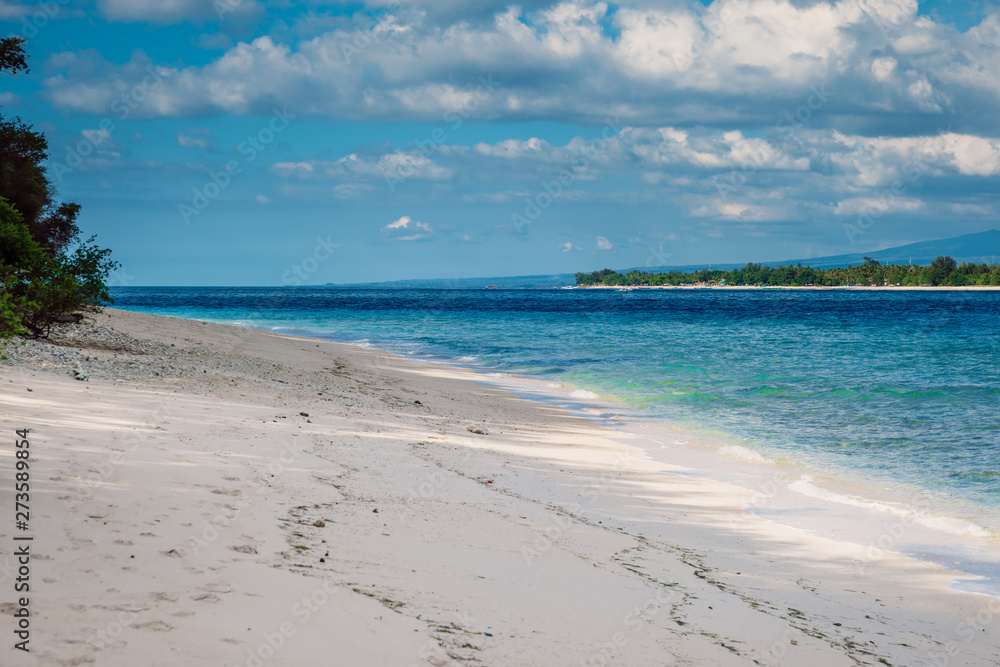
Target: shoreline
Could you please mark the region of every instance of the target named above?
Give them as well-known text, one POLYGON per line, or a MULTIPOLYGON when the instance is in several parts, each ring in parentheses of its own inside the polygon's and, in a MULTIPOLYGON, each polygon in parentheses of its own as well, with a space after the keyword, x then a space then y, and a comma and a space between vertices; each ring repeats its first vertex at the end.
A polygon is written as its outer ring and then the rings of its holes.
MULTIPOLYGON (((171 656, 165 664, 248 664, 269 636, 283 638, 264 664, 318 664, 333 640, 359 664, 456 664, 473 657, 488 665, 643 664, 673 660, 682 664, 883 664, 996 664, 995 625, 1000 619, 1000 599, 947 589, 955 572, 885 551, 872 560, 866 551, 752 517, 745 509, 750 493, 724 483, 686 477, 681 469, 651 460, 609 428, 479 382, 471 372, 344 344, 111 309, 97 320, 115 328, 97 347, 82 347, 78 357, 86 382, 67 374, 77 358, 66 354, 48 373, 25 362, 0 362, 5 427, 34 420, 40 533, 38 575, 54 580, 37 594, 38 664, 62 664, 90 656, 102 664, 147 664, 150 653, 171 656), (292 591, 329 599, 302 622, 292 591), (122 630, 105 643, 97 633, 117 623, 122 630), (123 612, 143 617, 124 624, 123 612), (206 540, 205 524, 220 534, 206 540)), ((0 456, 0 477, 10 477, 12 456, 0 456)), ((0 524, 0 545, 10 540, 7 526, 0 524)))
POLYGON ((914 286, 890 285, 877 286, 869 285, 817 286, 799 286, 793 285, 785 286, 757 285, 701 285, 653 286, 649 285, 635 286, 590 285, 585 286, 572 286, 558 287, 553 289, 594 289, 617 290, 621 291, 638 289, 645 290, 732 290, 736 291, 761 290, 827 291, 834 290, 863 291, 1000 291, 1000 286, 932 286, 928 285, 914 286))
POLYGON ((856 471, 842 468, 819 468, 813 463, 788 458, 790 453, 776 450, 765 455, 741 445, 712 443, 699 433, 660 418, 646 418, 609 397, 561 384, 555 385, 537 377, 494 372, 437 358, 421 362, 461 368, 481 376, 477 382, 511 391, 518 396, 560 408, 614 432, 613 439, 631 441, 649 459, 684 472, 677 472, 731 485, 750 495, 747 510, 759 519, 864 548, 871 555, 881 547, 918 561, 947 563, 956 576, 948 588, 1000 598, 1000 530, 986 521, 988 510, 953 498, 931 502, 921 498, 921 490, 908 490, 898 480, 865 478, 856 471), (858 526, 891 526, 864 531, 858 526))

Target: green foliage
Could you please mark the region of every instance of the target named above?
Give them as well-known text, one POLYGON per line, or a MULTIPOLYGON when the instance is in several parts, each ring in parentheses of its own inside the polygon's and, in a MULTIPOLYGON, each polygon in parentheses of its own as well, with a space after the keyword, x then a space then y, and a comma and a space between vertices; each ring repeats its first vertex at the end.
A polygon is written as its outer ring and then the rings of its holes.
POLYGON ((673 271, 665 273, 652 273, 636 271, 620 274, 606 269, 598 272, 576 274, 577 285, 637 286, 688 285, 697 283, 763 286, 838 286, 859 285, 872 286, 895 285, 907 286, 930 285, 958 286, 973 285, 1000 285, 1000 265, 963 263, 959 266, 953 258, 942 256, 934 260, 930 266, 884 265, 869 258, 860 266, 826 269, 816 269, 800 265, 773 267, 750 263, 743 267, 729 271, 703 269, 688 273, 673 271))
POLYGON ((98 248, 91 238, 69 254, 63 254, 55 258, 45 256, 27 271, 24 279, 13 292, 35 307, 28 310, 21 321, 31 337, 44 337, 49 334, 53 325, 76 311, 99 310, 101 304, 111 300, 105 282, 117 264, 110 259, 110 250, 98 248))
POLYGON ((22 317, 33 308, 26 297, 14 289, 21 280, 22 270, 18 268, 41 257, 43 253, 24 224, 19 213, 4 199, 0 197, 0 341, 25 332, 21 322, 22 317))
POLYGON ((16 73, 20 71, 28 71, 26 56, 22 46, 24 39, 19 37, 7 37, 0 40, 0 71, 7 71, 12 73, 16 73))
MULTIPOLYGON (((81 207, 73 203, 55 203, 53 187, 45 175, 44 161, 48 158, 46 138, 18 119, 9 120, 0 118, 0 341, 19 335, 37 337, 48 336, 54 323, 66 320, 77 311, 99 310, 101 305, 110 301, 106 280, 117 264, 110 259, 110 251, 96 246, 93 237, 78 244, 79 229, 76 221, 81 207)), ((0 71, 18 72, 27 69, 21 38, 0 39, 0 71)))

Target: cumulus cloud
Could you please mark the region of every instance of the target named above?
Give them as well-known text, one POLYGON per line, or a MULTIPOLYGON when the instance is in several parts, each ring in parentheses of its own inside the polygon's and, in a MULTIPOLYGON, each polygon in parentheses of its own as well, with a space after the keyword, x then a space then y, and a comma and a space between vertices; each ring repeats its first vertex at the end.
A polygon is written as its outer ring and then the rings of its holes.
POLYGON ((596 248, 599 250, 608 251, 613 249, 613 244, 606 238, 602 236, 596 236, 596 248))
MULTIPOLYGON (((1000 139, 955 133, 905 137, 871 137, 826 130, 802 131, 793 136, 749 137, 738 131, 668 128, 621 128, 618 133, 596 143, 582 136, 557 144, 536 138, 504 140, 467 146, 440 144, 431 157, 391 148, 380 154, 351 154, 336 160, 274 164, 271 173, 287 181, 335 181, 334 195, 341 198, 370 197, 408 187, 408 194, 425 196, 427 180, 436 181, 436 192, 450 192, 468 203, 523 209, 526 200, 553 193, 552 203, 591 202, 673 202, 694 218, 753 223, 797 220, 825 213, 834 216, 855 215, 880 198, 894 203, 882 212, 920 214, 932 212, 915 193, 941 179, 1000 177, 1000 139), (386 175, 405 172, 413 183, 395 182, 386 175), (596 147, 581 154, 580 145, 596 147), (586 168, 578 160, 585 153, 586 168)), ((960 203, 970 196, 992 197, 994 187, 984 179, 969 183, 953 203, 960 203)), ((951 194, 939 188, 935 197, 947 204, 951 194)))
POLYGON ((409 216, 404 215, 382 228, 382 235, 389 239, 399 241, 414 241, 429 238, 433 233, 433 229, 427 224, 419 221, 415 221, 409 216))
POLYGON ((211 152, 218 152, 219 150, 209 130, 202 128, 198 128, 185 133, 178 131, 176 134, 177 141, 179 146, 187 148, 197 148, 211 152))
MULTIPOLYGON (((809 107, 813 126, 838 122, 864 127, 894 127, 886 119, 900 113, 911 114, 926 127, 951 123, 958 131, 999 129, 996 114, 984 113, 1000 100, 1000 19, 993 14, 965 33, 918 14, 916 0, 833 0, 829 2, 789 2, 785 0, 717 0, 704 7, 696 3, 633 3, 611 10, 606 3, 576 0, 538 6, 504 7, 489 2, 470 9, 476 19, 417 5, 393 8, 368 31, 362 29, 370 14, 359 13, 356 25, 333 24, 320 34, 297 40, 265 36, 237 44, 206 65, 170 68, 163 94, 170 100, 144 109, 149 115, 187 115, 219 113, 268 113, 278 99, 300 112, 338 118, 439 120, 461 109, 481 120, 556 119, 598 124, 615 115, 635 126, 703 124, 775 123, 775 110, 794 113, 809 99, 810 87, 823 83, 834 93, 817 108, 809 107)), ((53 78, 48 84, 52 101, 66 110, 92 111, 95 104, 108 105, 122 76, 90 70, 53 78)), ((210 3, 176 0, 161 3, 99 0, 103 13, 118 20, 174 20, 210 3)))
POLYGON ((412 179, 423 180, 449 180, 452 176, 451 169, 440 165, 419 153, 408 153, 401 150, 378 156, 369 156, 350 154, 334 161, 318 161, 282 162, 272 165, 271 171, 280 176, 305 180, 341 180, 345 179, 381 181, 387 183, 412 179))

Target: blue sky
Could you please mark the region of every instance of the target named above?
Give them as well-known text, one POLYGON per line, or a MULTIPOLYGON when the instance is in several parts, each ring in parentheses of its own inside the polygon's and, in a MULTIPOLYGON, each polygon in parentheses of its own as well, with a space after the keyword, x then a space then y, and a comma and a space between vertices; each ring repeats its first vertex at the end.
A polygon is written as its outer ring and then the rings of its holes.
POLYGON ((0 105, 47 132, 51 150, 49 171, 63 199, 83 204, 81 227, 115 252, 124 269, 113 280, 130 285, 265 285, 536 274, 648 265, 756 261, 856 252, 1000 227, 1000 7, 995 3, 899 0, 793 0, 637 1, 629 3, 467 0, 298 3, 251 0, 107 0, 26 4, 0 0, 4 33, 27 36, 31 74, 3 78, 0 105))

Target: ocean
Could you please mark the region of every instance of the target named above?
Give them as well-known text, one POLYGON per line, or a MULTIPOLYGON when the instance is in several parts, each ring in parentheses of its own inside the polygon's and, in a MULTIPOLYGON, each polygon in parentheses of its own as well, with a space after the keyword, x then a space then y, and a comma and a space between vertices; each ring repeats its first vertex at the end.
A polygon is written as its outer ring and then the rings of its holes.
POLYGON ((113 288, 115 308, 234 324, 348 343, 480 370, 485 381, 502 384, 541 400, 553 400, 626 433, 654 459, 685 466, 689 473, 728 481, 756 491, 748 511, 807 531, 867 545, 874 561, 882 548, 940 562, 972 575, 954 586, 1000 596, 1000 293, 975 291, 709 290, 473 290, 316 287, 312 288, 113 288))

